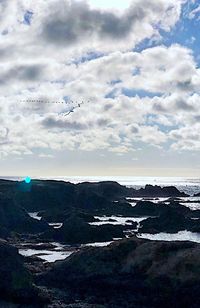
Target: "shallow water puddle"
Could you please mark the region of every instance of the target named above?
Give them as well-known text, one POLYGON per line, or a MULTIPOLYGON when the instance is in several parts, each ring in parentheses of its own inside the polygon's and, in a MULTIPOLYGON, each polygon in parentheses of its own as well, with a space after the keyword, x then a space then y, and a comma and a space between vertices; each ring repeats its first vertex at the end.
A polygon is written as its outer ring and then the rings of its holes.
POLYGON ((81 247, 104 247, 109 245, 113 242, 115 241, 110 241, 108 242, 98 242, 92 243, 82 244, 81 247))
MULTIPOLYGON (((19 248, 19 254, 20 254, 26 257, 35 256, 36 256, 44 261, 49 262, 54 262, 58 260, 62 260, 68 257, 77 250, 75 249, 73 250, 70 245, 64 245, 60 243, 56 242, 50 242, 49 244, 53 245, 55 247, 48 249, 41 249, 35 248, 37 249, 32 248, 28 248, 29 243, 24 243, 24 246, 27 246, 27 247, 22 248, 19 248), (69 250, 65 249, 69 247, 69 250)), ((39 247, 45 244, 43 243, 34 244, 39 247)), ((22 245, 23 247, 23 244, 21 244, 22 245)))
POLYGON ((58 229, 62 227, 63 223, 49 223, 49 226, 51 226, 55 229, 58 229))
POLYGON ((117 216, 111 215, 113 216, 95 216, 94 218, 101 220, 99 221, 90 223, 90 225, 102 225, 106 224, 121 225, 131 225, 133 221, 134 222, 140 223, 143 220, 149 218, 149 216, 137 217, 127 217, 117 216), (112 221, 109 221, 110 220, 112 221))
POLYGON ((30 212, 28 213, 30 217, 36 219, 37 220, 41 220, 42 217, 38 216, 39 212, 30 212))
POLYGON ((164 232, 156 234, 142 233, 144 234, 137 234, 137 237, 140 238, 152 240, 165 241, 190 241, 200 243, 200 233, 196 233, 188 231, 184 230, 186 231, 180 231, 177 233, 169 234, 171 233, 164 233, 164 232))
POLYGON ((58 260, 62 260, 70 256, 73 252, 74 251, 53 251, 45 250, 27 249, 19 249, 19 254, 20 254, 26 257, 35 256, 36 256, 41 259, 47 262, 54 262, 58 260))

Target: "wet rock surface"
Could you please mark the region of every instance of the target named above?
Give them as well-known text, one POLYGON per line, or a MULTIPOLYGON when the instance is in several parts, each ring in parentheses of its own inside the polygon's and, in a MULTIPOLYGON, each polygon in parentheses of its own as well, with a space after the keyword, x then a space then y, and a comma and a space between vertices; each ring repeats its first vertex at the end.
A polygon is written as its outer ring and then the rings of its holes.
POLYGON ((35 233, 44 232, 44 231, 49 229, 47 222, 43 221, 38 221, 30 217, 26 211, 22 208, 17 205, 16 204, 14 200, 1 194, 0 195, 0 236, 3 237, 7 237, 11 232, 22 233, 35 233))
POLYGON ((145 233, 153 233, 151 234, 162 232, 175 233, 179 231, 186 230, 195 232, 199 232, 200 228, 200 224, 198 220, 196 221, 186 217, 172 208, 169 208, 158 217, 150 218, 148 218, 141 223, 141 227, 138 232, 145 233))
POLYGON ((41 235, 41 237, 45 239, 49 239, 64 242, 70 244, 97 242, 112 241, 113 238, 119 238, 124 237, 123 230, 123 226, 115 226, 111 224, 107 224, 99 226, 91 226, 78 216, 74 215, 69 218, 69 219, 65 221, 60 229, 56 230, 52 230, 41 235))
POLYGON ((44 297, 40 293, 40 289, 33 285, 33 280, 32 276, 28 270, 24 267, 24 261, 23 257, 19 255, 17 249, 9 244, 5 240, 0 240, 0 289, 1 299, 7 300, 11 302, 24 304, 34 303, 36 306, 41 304, 41 305, 48 302, 48 299, 44 297))
POLYGON ((1 261, 0 272, 0 307, 112 307, 116 308, 131 307, 141 308, 174 307, 196 308, 200 306, 199 298, 200 286, 199 264, 200 256, 200 245, 190 242, 173 242, 151 241, 136 238, 132 234, 149 233, 154 234, 162 232, 175 233, 184 230, 200 233, 200 211, 198 197, 191 201, 186 194, 179 191, 174 187, 163 187, 148 185, 138 190, 125 187, 115 182, 109 182, 73 184, 60 181, 47 181, 35 180, 29 185, 19 182, 0 180, 0 237, 8 240, 10 244, 4 240, 0 240, 0 257, 1 261), (110 245, 105 247, 86 247, 95 244, 110 245), (20 253, 25 251, 25 258, 18 254, 18 248, 20 253), (54 263, 58 258, 65 259, 54 263), (126 237, 130 239, 115 240, 126 237), (191 202, 193 207, 191 211, 191 202))
POLYGON ((188 242, 154 242, 133 238, 128 240, 124 240, 114 243, 107 247, 101 248, 89 248, 72 256, 66 260, 58 262, 47 272, 36 277, 37 283, 52 288, 59 288, 65 292, 71 300, 84 300, 89 303, 100 304, 107 307, 198 307, 200 300, 198 293, 200 290, 200 245, 188 242))

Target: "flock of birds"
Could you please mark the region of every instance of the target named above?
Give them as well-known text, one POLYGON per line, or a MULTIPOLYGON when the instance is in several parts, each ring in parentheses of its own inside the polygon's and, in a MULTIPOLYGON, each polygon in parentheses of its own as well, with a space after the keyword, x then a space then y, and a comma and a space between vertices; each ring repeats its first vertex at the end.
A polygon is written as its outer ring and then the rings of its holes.
POLYGON ((62 114, 65 116, 69 115, 70 113, 75 112, 73 111, 77 108, 80 108, 81 105, 85 103, 82 101, 82 103, 78 103, 78 105, 74 107, 71 108, 73 109, 71 109, 66 113, 62 114))
MULTIPOLYGON (((56 104, 74 104, 74 101, 70 100, 72 101, 53 101, 37 100, 30 99, 28 100, 23 100, 20 102, 27 103, 39 103, 56 104)), ((83 101, 80 103, 79 104, 76 100, 76 105, 71 107, 69 111, 61 113, 63 116, 67 116, 72 113, 73 113, 76 108, 80 108, 82 104, 86 103, 83 101)))

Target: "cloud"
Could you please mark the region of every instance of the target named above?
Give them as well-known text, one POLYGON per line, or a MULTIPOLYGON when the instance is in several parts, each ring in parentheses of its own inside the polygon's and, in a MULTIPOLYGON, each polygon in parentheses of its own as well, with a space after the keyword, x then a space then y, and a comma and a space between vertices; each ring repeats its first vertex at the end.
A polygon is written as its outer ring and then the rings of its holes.
POLYGON ((47 158, 53 158, 54 156, 50 154, 42 153, 38 155, 40 156, 38 157, 46 159, 47 158))
POLYGON ((68 48, 75 44, 81 43, 84 47, 88 42, 88 40, 95 46, 101 46, 101 50, 104 49, 112 48, 114 40, 118 47, 126 48, 124 43, 126 40, 126 45, 132 47, 141 40, 147 37, 151 37, 158 32, 154 26, 156 23, 160 28, 167 31, 178 21, 180 14, 182 1, 162 0, 152 1, 154 0, 146 0, 144 1, 133 1, 129 8, 121 13, 114 11, 109 11, 97 9, 93 9, 84 1, 75 2, 77 1, 52 1, 48 7, 46 15, 43 15, 41 21, 41 32, 40 39, 45 41, 46 44, 51 44, 57 47, 64 47, 68 48))
POLYGON ((106 151, 125 155, 142 147, 161 147, 189 149, 198 148, 198 141, 190 137, 199 121, 200 114, 199 107, 200 72, 190 49, 177 44, 167 46, 161 45, 137 51, 133 48, 145 39, 150 39, 172 29, 180 18, 183 1, 163 0, 134 0, 128 9, 120 11, 94 8, 83 1, 50 1, 38 0, 35 7, 32 1, 18 0, 8 2, 0 1, 1 30, 6 32, 2 36, 3 44, 0 44, 0 56, 2 60, 0 76, 0 96, 1 110, 0 117, 2 129, 0 133, 1 151, 6 155, 14 155, 18 153, 25 155, 43 154, 47 151, 76 151, 106 151), (61 115, 66 106, 37 104, 19 104, 19 101, 32 98, 37 99, 62 100, 65 96, 73 100, 90 102, 83 105, 66 118, 61 115), (32 11, 31 19, 24 23, 24 15, 32 11), (191 131, 187 130, 191 125, 191 131))
POLYGON ((185 112, 195 111, 195 107, 192 105, 191 105, 182 99, 178 100, 177 100, 175 104, 175 110, 179 111, 180 110, 184 111, 185 112))
POLYGON ((200 123, 197 123, 192 126, 192 127, 187 125, 187 126, 179 128, 178 130, 174 130, 170 132, 170 137, 176 141, 172 144, 172 149, 180 151, 183 150, 195 151, 199 151, 200 149, 200 123))
POLYGON ((54 117, 48 117, 44 119, 41 124, 46 128, 49 129, 56 128, 68 130, 68 129, 73 130, 79 130, 81 131, 88 128, 87 125, 82 124, 75 121, 73 122, 66 119, 62 119, 54 117))
MULTIPOLYGON (((190 19, 193 19, 197 16, 195 15, 199 15, 199 13, 200 15, 200 5, 195 8, 196 9, 191 10, 188 16, 190 19)), ((198 16, 198 20, 199 18, 199 16, 198 16)))
MULTIPOLYGON (((20 151, 25 152, 16 141, 23 138, 26 150, 31 152, 36 148, 42 150, 48 148, 60 150, 66 148, 73 150, 92 151, 102 149, 116 153, 127 153, 137 148, 137 144, 147 144, 153 146, 161 146, 171 140, 176 140, 169 135, 168 130, 178 132, 183 123, 190 125, 198 115, 198 104, 199 96, 191 93, 190 89, 180 90, 177 84, 181 78, 186 80, 190 77, 192 87, 196 87, 196 76, 198 72, 190 50, 177 45, 173 45, 167 48, 163 46, 150 48, 142 52, 117 52, 76 66, 72 64, 68 65, 68 74, 73 76, 73 80, 69 81, 65 84, 56 84, 61 95, 69 93, 72 99, 76 100, 81 96, 86 99, 90 98, 90 102, 84 104, 68 117, 64 117, 58 114, 61 109, 56 109, 52 106, 42 110, 40 105, 32 104, 25 114, 26 106, 15 109, 19 116, 17 123, 11 129, 10 140, 13 146, 4 146, 4 152, 20 151), (137 96, 137 88, 144 91, 162 91, 162 96, 137 96), (125 86, 134 86, 136 93, 135 97, 128 97, 119 90, 125 86), (111 89, 116 89, 116 99, 105 99, 105 95, 111 89), (33 139, 29 140, 25 127, 27 120, 31 128, 33 139), (112 83, 111 80, 117 80, 116 76, 120 76, 121 83, 112 83), (134 67, 139 67, 139 73, 133 76, 134 67), (189 69, 184 70, 185 64, 189 69), (16 136, 21 133, 21 138, 16 136), (40 134, 35 135, 36 130, 40 134), (167 127, 164 131, 162 126, 167 127), (15 134, 13 131, 15 126, 15 134)), ((52 82, 50 81, 42 85, 44 93, 51 93, 52 82)), ((54 78, 62 80, 62 69, 55 73, 54 78)), ((33 92, 35 97, 39 96, 41 89, 40 85, 33 92)), ((15 117, 11 114, 6 116, 6 122, 13 121, 15 117)), ((48 72, 54 69, 49 64, 48 72)), ((31 91, 26 91, 32 96, 31 91)))
POLYGON ((15 59, 26 58, 27 60, 33 58, 41 58, 45 59, 47 57, 55 59, 62 61, 67 58, 79 57, 92 51, 109 52, 119 50, 130 50, 144 39, 159 36, 159 29, 169 31, 176 24, 180 17, 183 0, 137 0, 132 2, 129 8, 124 11, 95 9, 84 1, 64 0, 53 0, 49 1, 41 0, 37 0, 37 6, 33 6, 30 0, 18 0, 14 1, 4 1, 0 3, 1 13, 0 31, 4 34, 4 47, 10 48, 6 58, 15 59))
POLYGON ((29 65, 20 65, 10 68, 7 69, 7 71, 3 71, 3 69, 0 74, 0 83, 2 83, 2 84, 11 82, 13 80, 18 81, 23 81, 25 82, 30 81, 32 82, 37 80, 41 78, 42 76, 43 69, 43 65, 38 65, 31 64, 29 65))

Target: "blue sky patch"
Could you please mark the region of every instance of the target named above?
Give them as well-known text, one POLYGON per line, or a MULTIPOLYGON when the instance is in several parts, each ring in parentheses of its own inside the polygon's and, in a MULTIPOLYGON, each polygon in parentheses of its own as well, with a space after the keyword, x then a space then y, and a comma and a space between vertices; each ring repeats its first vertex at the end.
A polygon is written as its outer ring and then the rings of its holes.
POLYGON ((168 32, 162 29, 158 28, 159 32, 161 36, 161 39, 155 40, 151 38, 146 38, 135 47, 133 51, 140 52, 146 49, 158 46, 161 44, 167 47, 171 46, 173 44, 179 44, 188 48, 192 49, 194 57, 198 64, 200 64, 200 57, 199 52, 200 38, 199 34, 200 30, 200 20, 199 22, 200 14, 200 10, 198 14, 192 18, 191 11, 195 9, 199 6, 200 2, 199 1, 191 2, 186 1, 185 5, 183 7, 182 11, 181 16, 175 27, 168 32))
POLYGON ((161 95, 162 97, 162 94, 158 92, 151 92, 140 89, 136 89, 132 88, 133 89, 126 88, 122 88, 122 94, 128 97, 133 97, 137 96, 141 98, 148 97, 152 98, 156 96, 160 97, 161 95))
POLYGON ((28 10, 27 10, 24 15, 24 18, 23 23, 27 25, 31 25, 32 18, 33 16, 33 12, 28 10))

